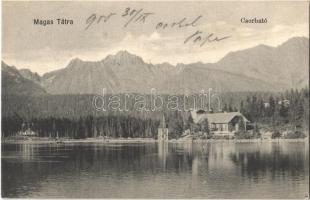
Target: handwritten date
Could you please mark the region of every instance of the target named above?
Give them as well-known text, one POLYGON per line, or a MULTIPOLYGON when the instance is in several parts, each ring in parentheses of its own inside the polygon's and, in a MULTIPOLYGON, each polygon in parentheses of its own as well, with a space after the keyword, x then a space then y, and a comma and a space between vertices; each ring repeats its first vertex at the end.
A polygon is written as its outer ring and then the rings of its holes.
POLYGON ((128 21, 125 23, 124 27, 126 27, 131 23, 135 22, 136 23, 138 22, 145 23, 146 20, 149 16, 154 14, 155 13, 147 12, 143 12, 143 9, 135 10, 137 9, 132 9, 129 7, 128 6, 125 10, 125 12, 120 16, 125 17, 129 17, 128 21))

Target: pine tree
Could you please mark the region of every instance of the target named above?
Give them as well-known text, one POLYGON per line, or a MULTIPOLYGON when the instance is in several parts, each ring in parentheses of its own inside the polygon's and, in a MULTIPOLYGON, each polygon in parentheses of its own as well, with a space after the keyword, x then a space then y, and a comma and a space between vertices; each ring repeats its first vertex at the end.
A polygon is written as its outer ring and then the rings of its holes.
POLYGON ((210 133, 210 132, 208 120, 206 117, 201 124, 201 131, 207 134, 208 136, 210 133))

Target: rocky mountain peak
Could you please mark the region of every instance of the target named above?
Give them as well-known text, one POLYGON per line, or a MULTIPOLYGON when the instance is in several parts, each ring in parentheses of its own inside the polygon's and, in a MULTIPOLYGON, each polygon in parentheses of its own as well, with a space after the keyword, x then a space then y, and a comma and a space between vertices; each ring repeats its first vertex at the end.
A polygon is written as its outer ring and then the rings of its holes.
POLYGON ((41 80, 41 77, 35 72, 30 71, 32 70, 26 69, 20 69, 19 72, 23 77, 39 84, 41 80))
POLYGON ((69 62, 68 67, 76 66, 81 64, 82 63, 84 62, 79 58, 77 57, 73 59, 69 62))
POLYGON ((114 55, 108 55, 103 61, 104 63, 109 64, 123 65, 130 64, 144 64, 144 62, 142 58, 133 54, 132 54, 125 50, 123 50, 118 52, 114 55))

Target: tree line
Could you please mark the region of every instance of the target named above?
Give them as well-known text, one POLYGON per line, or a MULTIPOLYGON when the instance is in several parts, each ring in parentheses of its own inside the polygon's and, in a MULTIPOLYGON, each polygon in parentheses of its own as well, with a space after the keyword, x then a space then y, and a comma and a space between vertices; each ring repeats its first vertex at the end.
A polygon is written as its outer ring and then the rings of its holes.
POLYGON ((51 117, 45 118, 34 118, 28 121, 26 121, 16 115, 4 118, 3 117, 2 124, 3 122, 2 135, 4 137, 16 135, 19 131, 25 131, 29 129, 37 133, 39 137, 48 137, 52 138, 61 137, 78 139, 96 137, 105 137, 118 138, 118 137, 129 138, 139 137, 148 138, 155 137, 156 135, 159 122, 158 120, 144 119, 130 116, 112 115, 94 117, 90 115, 85 117, 81 117, 76 119, 60 118, 51 117))
MULTIPOLYGON (((175 138, 181 136, 182 133, 189 128, 197 132, 201 131, 206 132, 210 132, 208 125, 207 120, 199 125, 193 123, 188 112, 182 111, 161 110, 154 112, 141 112, 134 110, 127 112, 108 111, 104 112, 96 111, 92 105, 93 95, 44 95, 42 96, 2 96, 2 136, 4 137, 16 135, 20 131, 22 131, 23 124, 27 124, 34 131, 43 137, 57 137, 80 138, 104 136, 111 137, 156 137, 161 118, 164 113, 169 129, 169 135, 175 138)), ((217 107, 212 108, 213 112, 225 112, 239 111, 248 119, 261 128, 266 127, 274 130, 283 129, 309 131, 309 94, 308 87, 300 90, 291 90, 280 93, 262 93, 258 92, 240 93, 224 93, 221 97, 221 110, 217 110, 217 107)))

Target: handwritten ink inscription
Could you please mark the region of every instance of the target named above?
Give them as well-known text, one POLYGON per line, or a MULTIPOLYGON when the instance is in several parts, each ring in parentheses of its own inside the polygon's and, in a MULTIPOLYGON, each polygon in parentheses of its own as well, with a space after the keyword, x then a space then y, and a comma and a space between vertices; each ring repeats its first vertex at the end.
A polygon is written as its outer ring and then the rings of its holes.
MULTIPOLYGON (((136 24, 141 26, 148 23, 148 19, 152 17, 156 18, 156 14, 153 12, 146 12, 143 8, 137 9, 129 7, 126 7, 123 12, 119 14, 115 12, 111 12, 107 14, 101 14, 93 13, 86 19, 86 23, 85 30, 87 30, 96 24, 104 24, 108 22, 113 20, 113 18, 119 17, 124 20, 123 28, 127 28, 128 26, 136 24)), ((192 28, 192 29, 196 28, 203 19, 203 15, 199 15, 193 18, 184 17, 178 20, 172 21, 171 22, 167 21, 159 21, 150 25, 154 26, 154 30, 158 30, 179 29, 192 28)), ((208 43, 220 42, 227 39, 232 37, 228 35, 220 36, 212 32, 205 32, 201 30, 195 29, 193 33, 186 37, 183 42, 185 44, 191 43, 196 44, 201 47, 208 43)))
POLYGON ((207 43, 218 42, 219 42, 226 39, 230 38, 230 36, 226 36, 222 37, 217 36, 213 33, 206 33, 206 34, 201 31, 196 31, 196 32, 185 39, 184 44, 188 43, 187 42, 191 41, 198 44, 198 42, 200 47, 201 47, 207 43))
POLYGON ((94 13, 94 14, 91 15, 87 18, 86 23, 87 24, 85 28, 86 31, 95 21, 98 25, 103 19, 103 22, 107 22, 113 15, 116 15, 116 13, 111 13, 107 15, 103 15, 97 16, 98 15, 94 13))
POLYGON ((199 15, 199 16, 195 18, 195 19, 190 22, 187 21, 189 20, 185 17, 180 20, 179 21, 170 23, 170 24, 166 22, 160 22, 156 25, 156 29, 175 28, 174 27, 182 28, 187 27, 195 27, 200 19, 202 18, 202 15, 199 15))
POLYGON ((123 17, 129 17, 128 21, 125 23, 124 27, 127 27, 130 23, 135 22, 145 23, 146 19, 151 15, 155 13, 148 12, 144 12, 143 9, 136 10, 129 7, 128 6, 125 10, 124 14, 120 15, 123 17))

